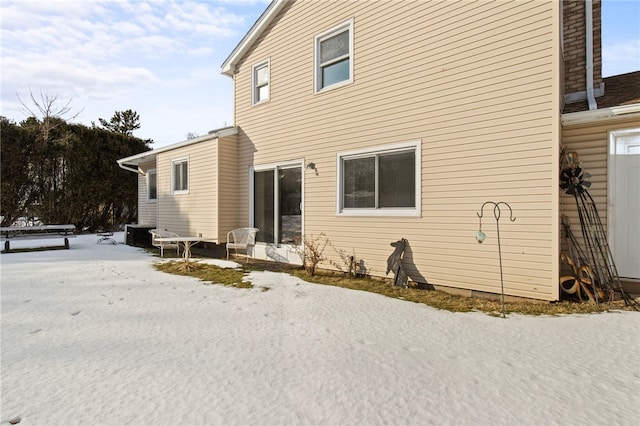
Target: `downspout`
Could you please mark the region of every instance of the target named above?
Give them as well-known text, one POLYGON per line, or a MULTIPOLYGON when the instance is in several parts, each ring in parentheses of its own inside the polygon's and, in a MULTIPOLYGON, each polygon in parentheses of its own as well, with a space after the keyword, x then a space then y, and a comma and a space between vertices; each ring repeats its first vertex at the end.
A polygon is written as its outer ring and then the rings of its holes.
POLYGON ((125 170, 133 172, 141 175, 144 176, 147 174, 144 172, 139 168, 135 169, 130 167, 123 164, 118 161, 118 163, 119 167, 125 170))
POLYGON ((589 109, 590 110, 596 110, 598 107, 595 98, 593 84, 593 7, 592 0, 585 0, 585 11, 586 35, 585 33, 586 41, 586 91, 589 109))

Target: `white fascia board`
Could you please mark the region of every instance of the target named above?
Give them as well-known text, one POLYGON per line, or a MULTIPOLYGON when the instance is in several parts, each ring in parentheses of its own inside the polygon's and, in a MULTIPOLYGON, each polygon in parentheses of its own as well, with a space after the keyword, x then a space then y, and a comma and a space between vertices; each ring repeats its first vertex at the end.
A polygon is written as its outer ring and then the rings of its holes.
POLYGON ((233 50, 221 66, 221 73, 228 76, 232 77, 236 70, 236 65, 239 61, 250 48, 287 2, 289 0, 273 0, 247 33, 233 50))
POLYGON ((144 162, 154 160, 156 155, 160 153, 187 146, 194 144, 211 140, 222 137, 238 134, 238 127, 226 127, 220 129, 214 130, 205 135, 183 141, 169 145, 153 150, 144 152, 131 156, 117 160, 118 164, 122 167, 124 165, 133 165, 138 166, 144 162))
POLYGON ((640 103, 636 104, 618 106, 593 110, 562 114, 561 119, 562 125, 567 126, 618 118, 623 118, 631 114, 640 113, 640 103))
POLYGON ((222 128, 208 133, 210 134, 215 133, 218 138, 234 135, 238 135, 238 128, 236 127, 230 127, 226 128, 222 128))

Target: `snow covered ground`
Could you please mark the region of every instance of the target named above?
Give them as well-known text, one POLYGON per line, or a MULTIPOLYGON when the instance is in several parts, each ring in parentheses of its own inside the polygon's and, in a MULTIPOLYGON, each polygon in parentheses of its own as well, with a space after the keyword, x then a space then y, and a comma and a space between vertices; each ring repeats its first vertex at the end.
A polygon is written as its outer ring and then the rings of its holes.
POLYGON ((637 425, 640 418, 640 313, 626 312, 556 317, 530 317, 511 314, 506 320, 479 313, 452 313, 378 295, 309 283, 281 273, 255 272, 249 276, 256 288, 240 289, 204 284, 196 279, 162 273, 151 266, 158 259, 140 249, 123 245, 96 245, 97 236, 85 235, 71 240, 71 250, 1 254, 1 425, 20 418, 20 425, 268 425, 291 424, 318 425, 637 425))

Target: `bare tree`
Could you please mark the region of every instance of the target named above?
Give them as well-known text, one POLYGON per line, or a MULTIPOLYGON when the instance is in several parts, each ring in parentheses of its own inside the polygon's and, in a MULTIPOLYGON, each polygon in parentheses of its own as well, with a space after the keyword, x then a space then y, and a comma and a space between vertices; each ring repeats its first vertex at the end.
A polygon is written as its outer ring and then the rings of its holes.
POLYGON ((42 142, 48 141, 52 130, 59 126, 64 122, 74 120, 83 111, 81 110, 72 114, 71 99, 62 105, 59 103, 57 95, 47 95, 40 92, 40 100, 36 98, 30 89, 29 94, 33 106, 31 107, 17 95, 19 101, 21 105, 21 111, 28 116, 36 118, 40 123, 40 137, 42 142))
POLYGON ((30 215, 42 216, 43 220, 49 220, 48 215, 65 207, 65 203, 60 203, 61 195, 64 191, 68 165, 66 153, 69 149, 73 135, 67 128, 67 120, 74 120, 82 111, 72 112, 71 101, 61 102, 56 95, 47 95, 41 92, 39 98, 30 90, 30 103, 24 101, 17 95, 22 110, 29 117, 20 124, 25 130, 33 135, 34 146, 29 158, 29 173, 28 180, 33 184, 27 204, 32 211, 30 215))

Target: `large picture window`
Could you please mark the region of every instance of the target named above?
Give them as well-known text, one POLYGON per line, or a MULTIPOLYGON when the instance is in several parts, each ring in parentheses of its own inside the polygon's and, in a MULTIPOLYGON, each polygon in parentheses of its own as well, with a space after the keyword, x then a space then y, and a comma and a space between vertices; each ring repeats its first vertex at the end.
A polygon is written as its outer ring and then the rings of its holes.
POLYGON ((189 170, 189 161, 187 157, 182 159, 177 159, 172 161, 172 194, 181 194, 188 193, 189 187, 189 170))
POLYGON ((315 37, 315 92, 324 90, 328 88, 352 82, 353 78, 353 19, 315 37))
POLYGON ((420 148, 419 141, 382 147, 375 150, 362 150, 339 153, 337 158, 338 176, 338 214, 374 214, 397 215, 420 215, 420 148))
POLYGON ((252 95, 253 99, 251 103, 255 104, 263 102, 269 99, 270 94, 269 83, 270 77, 269 66, 269 62, 268 60, 252 66, 252 95))

